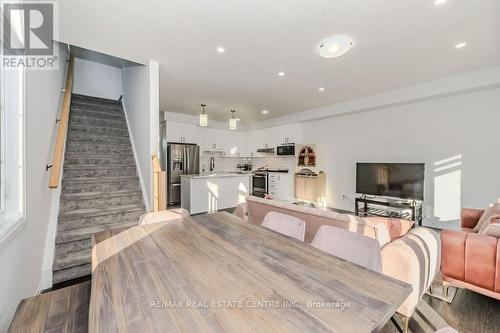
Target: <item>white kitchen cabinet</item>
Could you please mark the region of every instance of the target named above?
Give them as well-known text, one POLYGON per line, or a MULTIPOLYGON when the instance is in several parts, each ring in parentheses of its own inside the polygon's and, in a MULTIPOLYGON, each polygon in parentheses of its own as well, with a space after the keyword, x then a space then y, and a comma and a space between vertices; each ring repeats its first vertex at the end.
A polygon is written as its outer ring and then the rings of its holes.
POLYGON ((269 193, 271 197, 279 200, 292 201, 294 198, 294 185, 293 174, 289 173, 275 173, 269 172, 269 193))
POLYGON ((276 133, 278 133, 278 145, 281 144, 286 144, 293 143, 297 144, 302 142, 302 125, 298 123, 292 123, 294 124, 289 124, 281 126, 274 128, 276 129, 276 133))
POLYGON ((201 138, 202 138, 201 143, 201 151, 216 151, 225 152, 226 147, 229 145, 227 134, 228 131, 219 129, 209 128, 203 128, 201 138))
POLYGON ((248 152, 246 142, 246 133, 239 131, 227 131, 225 139, 226 143, 225 148, 225 157, 249 157, 250 155, 248 152))
POLYGON ((190 143, 197 144, 199 143, 198 128, 196 125, 174 122, 167 122, 166 130, 167 142, 186 143, 190 143))

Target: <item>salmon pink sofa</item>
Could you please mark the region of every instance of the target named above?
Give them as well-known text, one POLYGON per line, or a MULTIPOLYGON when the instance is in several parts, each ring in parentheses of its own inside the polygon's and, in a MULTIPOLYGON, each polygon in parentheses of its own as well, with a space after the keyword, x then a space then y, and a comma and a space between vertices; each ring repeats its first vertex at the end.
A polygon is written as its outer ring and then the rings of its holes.
POLYGON ((382 273, 412 285, 412 292, 397 311, 403 318, 403 331, 407 330, 408 320, 422 296, 427 291, 440 267, 440 243, 439 236, 430 229, 419 227, 410 230, 411 224, 406 221, 397 221, 393 219, 373 218, 362 218, 352 215, 333 212, 309 207, 305 207, 285 202, 266 199, 251 196, 246 198, 246 207, 239 207, 236 211, 237 216, 242 212, 246 212, 247 216, 242 216, 250 223, 260 225, 268 212, 273 211, 293 216, 306 221, 305 237, 304 242, 310 244, 321 225, 329 225, 365 235, 378 241, 380 245, 380 253, 382 260, 382 273))
POLYGON ((471 290, 488 296, 500 300, 500 239, 492 236, 478 234, 474 229, 483 215, 484 210, 474 209, 463 209, 461 216, 461 230, 445 230, 441 231, 442 253, 441 271, 444 281, 450 285, 471 290))

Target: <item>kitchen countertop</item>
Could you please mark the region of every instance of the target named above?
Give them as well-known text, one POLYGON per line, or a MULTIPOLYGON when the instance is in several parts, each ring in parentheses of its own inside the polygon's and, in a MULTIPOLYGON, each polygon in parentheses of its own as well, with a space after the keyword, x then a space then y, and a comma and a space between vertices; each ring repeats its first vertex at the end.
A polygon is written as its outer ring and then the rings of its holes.
POLYGON ((181 175, 181 177, 184 177, 194 179, 218 178, 234 177, 249 176, 250 176, 252 172, 217 172, 215 173, 196 174, 188 175, 181 175))

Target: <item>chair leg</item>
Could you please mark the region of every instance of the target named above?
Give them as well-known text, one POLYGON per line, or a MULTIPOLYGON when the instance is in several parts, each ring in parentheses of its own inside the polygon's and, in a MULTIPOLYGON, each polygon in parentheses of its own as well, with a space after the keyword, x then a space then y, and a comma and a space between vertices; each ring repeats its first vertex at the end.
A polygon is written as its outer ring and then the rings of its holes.
POLYGON ((402 316, 402 324, 403 328, 402 326, 403 333, 408 333, 409 322, 410 318, 405 316, 402 316))
POLYGON ((400 333, 408 333, 409 319, 411 318, 401 315, 400 315, 402 323, 402 327, 399 325, 394 317, 395 316, 391 317, 391 321, 400 333))
POLYGON ((448 297, 448 293, 450 285, 450 284, 444 281, 443 282, 443 294, 445 299, 449 298, 448 297))

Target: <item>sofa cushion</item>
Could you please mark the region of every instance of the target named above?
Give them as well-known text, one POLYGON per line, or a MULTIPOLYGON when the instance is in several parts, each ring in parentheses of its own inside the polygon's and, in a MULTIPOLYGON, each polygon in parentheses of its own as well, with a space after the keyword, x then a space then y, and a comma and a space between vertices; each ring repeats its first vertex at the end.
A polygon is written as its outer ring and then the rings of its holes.
POLYGON ((476 226, 473 228, 476 233, 480 230, 484 223, 486 223, 491 216, 495 215, 500 214, 500 197, 496 202, 483 213, 476 226))
POLYGON ((482 234, 481 235, 485 234, 485 230, 492 224, 496 224, 500 223, 500 214, 496 214, 491 216, 482 224, 482 225, 478 232, 478 234, 482 234))
POLYGON ((479 234, 484 235, 492 236, 493 237, 500 238, 500 220, 497 221, 499 222, 493 222, 486 225, 480 230, 479 234))
POLYGON ((496 262, 497 242, 498 242, 497 238, 481 235, 469 233, 465 244, 465 282, 493 291, 495 286, 496 262))

